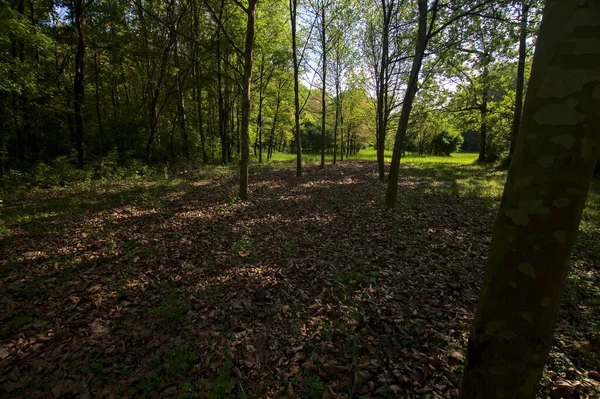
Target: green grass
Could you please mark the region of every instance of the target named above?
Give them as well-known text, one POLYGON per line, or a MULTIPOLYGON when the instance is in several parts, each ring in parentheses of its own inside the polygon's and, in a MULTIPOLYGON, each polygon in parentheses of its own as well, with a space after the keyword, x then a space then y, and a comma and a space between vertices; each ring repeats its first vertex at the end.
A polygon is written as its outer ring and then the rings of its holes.
MULTIPOLYGON (((412 164, 410 165, 421 164, 441 164, 464 165, 469 165, 476 162, 478 155, 474 153, 455 153, 448 157, 442 156, 418 155, 418 154, 408 152, 402 158, 401 163, 412 164)), ((377 158, 376 150, 371 147, 359 151, 357 154, 351 156, 350 159, 369 161, 375 161, 377 158)), ((392 154, 392 150, 386 150, 384 153, 384 158, 386 162, 391 162, 392 154)))
MULTIPOLYGON (((477 154, 473 153, 457 153, 453 154, 449 157, 441 156, 422 156, 415 153, 406 153, 402 159, 402 163, 413 164, 441 164, 464 165, 469 165, 475 163, 477 159, 477 154)), ((268 163, 278 164, 279 163, 296 163, 296 153, 282 152, 274 152, 271 159, 266 161, 266 154, 263 154, 263 159, 268 163)), ((376 161, 377 157, 376 151, 373 147, 369 147, 360 151, 356 154, 350 156, 350 160, 372 161, 376 161)), ((321 155, 317 153, 302 153, 302 163, 319 163, 321 159, 321 155)), ((384 155, 386 162, 391 162, 392 150, 386 150, 384 155)), ((325 161, 330 164, 333 160, 333 153, 325 153, 325 161)), ((258 158, 252 155, 251 158, 254 163, 258 163, 258 158)), ((340 159, 339 152, 337 158, 340 159)))

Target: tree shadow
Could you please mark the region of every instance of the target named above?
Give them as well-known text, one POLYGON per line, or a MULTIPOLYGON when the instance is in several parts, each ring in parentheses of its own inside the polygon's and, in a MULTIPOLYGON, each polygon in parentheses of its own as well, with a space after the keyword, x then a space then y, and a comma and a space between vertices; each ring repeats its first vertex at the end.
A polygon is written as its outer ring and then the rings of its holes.
MULTIPOLYGON (((294 168, 264 168, 251 179, 251 201, 237 201, 235 179, 229 176, 212 182, 186 180, 168 187, 138 188, 115 192, 112 197, 47 218, 33 219, 15 226, 15 234, 0 241, 1 269, 2 320, 7 325, 0 339, 0 374, 18 376, 2 382, 4 392, 13 396, 46 396, 48 392, 91 395, 240 397, 321 395, 327 389, 347 396, 411 394, 436 384, 440 394, 452 396, 458 388, 460 353, 465 348, 467 331, 476 303, 495 213, 494 200, 464 190, 461 182, 474 176, 467 168, 405 168, 401 179, 399 205, 392 211, 383 208, 383 191, 372 163, 349 162, 322 170, 309 165, 303 177, 296 180, 294 168), (40 226, 57 222, 51 231, 40 230, 40 226), (114 204, 119 195, 125 195, 125 203, 114 204)), ((583 253, 582 259, 587 268, 590 255, 583 253)))

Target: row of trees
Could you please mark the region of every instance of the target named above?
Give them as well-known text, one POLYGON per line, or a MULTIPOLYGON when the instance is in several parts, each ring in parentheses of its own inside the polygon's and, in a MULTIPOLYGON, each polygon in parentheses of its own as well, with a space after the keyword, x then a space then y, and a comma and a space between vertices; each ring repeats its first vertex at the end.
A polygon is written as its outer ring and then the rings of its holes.
POLYGON ((376 146, 381 179, 385 174, 383 153, 399 139, 406 140, 406 148, 435 153, 433 141, 469 130, 481 131, 481 160, 496 159, 509 149, 511 121, 518 121, 526 72, 528 50, 533 44, 541 2, 528 0, 498 2, 465 0, 452 5, 433 1, 423 13, 409 0, 366 1, 298 0, 283 1, 267 0, 259 5, 231 0, 90 0, 63 0, 59 2, 12 0, 0 4, 1 29, 0 56, 2 60, 0 95, 2 167, 16 168, 77 151, 80 166, 116 148, 124 156, 173 161, 193 159, 206 163, 228 163, 244 157, 245 148, 250 148, 260 163, 277 151, 295 151, 301 166, 301 151, 320 152, 323 166, 326 152, 333 153, 334 161, 366 145, 376 146), (408 117, 416 96, 418 114, 431 114, 429 120, 444 119, 444 125, 408 117), (319 126, 321 139, 314 137, 319 126))

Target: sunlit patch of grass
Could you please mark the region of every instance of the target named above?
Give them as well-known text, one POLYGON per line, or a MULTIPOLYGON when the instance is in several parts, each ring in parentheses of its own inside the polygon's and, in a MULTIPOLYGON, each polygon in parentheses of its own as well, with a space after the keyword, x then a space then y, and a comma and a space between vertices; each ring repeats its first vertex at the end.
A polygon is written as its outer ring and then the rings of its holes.
MULTIPOLYGON (((263 154, 263 163, 296 163, 296 154, 288 152, 274 152, 271 159, 267 161, 265 154, 263 154)), ((316 163, 320 162, 321 158, 321 154, 314 154, 302 153, 302 163, 316 163)), ((326 162, 332 162, 333 158, 333 154, 326 154, 325 157, 326 162)), ((258 157, 253 161, 258 163, 258 157)))
MULTIPOLYGON (((473 164, 477 159, 478 155, 474 153, 455 153, 448 157, 442 156, 419 155, 415 153, 409 153, 404 154, 400 162, 413 165, 422 164, 443 164, 466 165, 473 164)), ((351 156, 350 159, 355 160, 372 161, 376 161, 377 157, 377 151, 372 147, 363 149, 356 154, 351 156)), ((391 162, 392 154, 392 150, 386 150, 384 153, 384 158, 386 162, 391 162)))

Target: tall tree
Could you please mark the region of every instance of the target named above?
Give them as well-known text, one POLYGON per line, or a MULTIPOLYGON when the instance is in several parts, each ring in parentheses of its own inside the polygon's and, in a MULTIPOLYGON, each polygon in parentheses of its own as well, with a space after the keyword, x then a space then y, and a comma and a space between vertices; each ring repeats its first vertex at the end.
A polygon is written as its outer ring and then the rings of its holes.
POLYGON ((507 164, 509 164, 515 149, 518 133, 519 132, 523 103, 523 96, 525 77, 525 73, 528 30, 529 26, 529 11, 532 5, 532 0, 519 0, 520 12, 519 39, 518 67, 516 81, 515 107, 511 129, 509 155, 507 164))
POLYGON ((448 10, 445 3, 441 4, 438 0, 434 0, 430 8, 428 0, 418 0, 418 26, 415 43, 415 50, 403 101, 393 151, 385 202, 388 208, 394 208, 397 198, 399 171, 401 156, 404 149, 404 142, 415 95, 418 89, 418 82, 424 57, 429 43, 434 38, 445 32, 447 28, 465 17, 479 13, 487 5, 493 1, 489 0, 476 1, 472 0, 465 0, 462 5, 458 2, 448 10))
POLYGON ((539 380, 548 356, 558 315, 559 305, 569 267, 569 260, 600 148, 600 67, 597 44, 600 40, 600 0, 578 2, 548 0, 535 53, 520 132, 495 227, 479 303, 469 341, 467 361, 461 392, 462 399, 498 397, 522 399, 535 398, 539 380))
POLYGON ((294 128, 296 148, 296 174, 299 178, 302 174, 302 164, 300 118, 299 83, 299 61, 297 45, 297 13, 299 0, 289 0, 289 6, 291 29, 292 52, 292 56, 294 80, 294 118, 295 124, 294 128))
POLYGON ((249 152, 249 131, 250 103, 251 99, 250 95, 251 89, 254 39, 255 33, 255 19, 257 3, 258 0, 248 0, 248 6, 238 5, 243 9, 247 16, 246 33, 244 53, 244 63, 242 99, 241 146, 240 175, 240 197, 243 201, 248 199, 248 174, 249 152))
POLYGON ((83 110, 85 95, 85 87, 84 83, 85 71, 85 53, 84 26, 85 4, 84 0, 74 0, 74 19, 77 35, 77 47, 75 59, 74 97, 75 132, 76 134, 76 146, 78 154, 78 162, 80 167, 84 166, 86 162, 86 152, 84 138, 83 110))

